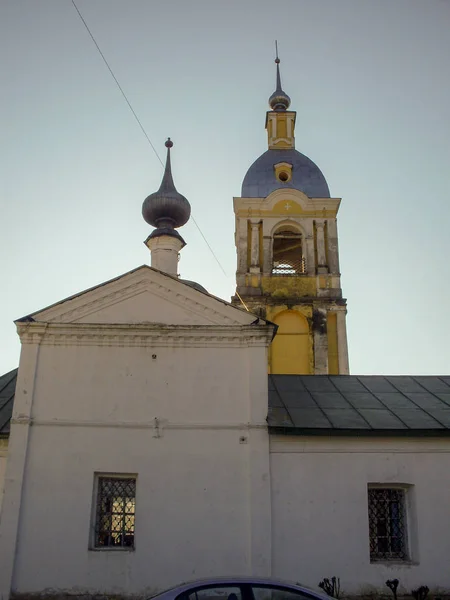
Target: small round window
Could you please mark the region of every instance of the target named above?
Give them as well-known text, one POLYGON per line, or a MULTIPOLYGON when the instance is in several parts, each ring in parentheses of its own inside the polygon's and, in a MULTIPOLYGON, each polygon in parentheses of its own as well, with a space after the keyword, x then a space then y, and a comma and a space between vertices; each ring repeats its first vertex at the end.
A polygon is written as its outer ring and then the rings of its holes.
POLYGON ((289 179, 289 174, 285 171, 281 171, 278 176, 279 180, 282 182, 287 182, 289 179))

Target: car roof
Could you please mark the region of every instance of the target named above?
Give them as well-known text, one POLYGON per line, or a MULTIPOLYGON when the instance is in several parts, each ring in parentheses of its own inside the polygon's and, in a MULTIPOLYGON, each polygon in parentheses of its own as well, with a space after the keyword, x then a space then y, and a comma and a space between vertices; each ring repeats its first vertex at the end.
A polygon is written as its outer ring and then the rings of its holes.
POLYGON ((168 592, 180 594, 194 587, 201 586, 205 586, 219 584, 254 584, 282 586, 286 586, 294 588, 300 592, 303 592, 307 594, 312 594, 319 598, 330 599, 325 594, 311 589, 294 582, 275 578, 248 576, 238 576, 234 577, 230 576, 217 576, 219 577, 214 577, 199 579, 181 583, 164 592, 161 593, 161 595, 168 592))

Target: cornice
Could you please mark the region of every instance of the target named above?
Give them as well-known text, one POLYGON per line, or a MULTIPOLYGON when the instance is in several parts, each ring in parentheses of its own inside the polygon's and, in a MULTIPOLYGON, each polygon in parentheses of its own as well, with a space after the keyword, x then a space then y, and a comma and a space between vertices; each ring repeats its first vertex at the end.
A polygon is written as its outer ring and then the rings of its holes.
POLYGON ((64 419, 40 419, 36 418, 20 419, 14 418, 10 420, 12 425, 22 425, 52 427, 78 427, 140 429, 164 430, 231 430, 246 431, 254 429, 260 429, 267 430, 267 422, 262 422, 258 423, 226 422, 222 423, 216 422, 172 422, 165 419, 155 418, 147 422, 141 421, 118 421, 96 420, 64 419))
POLYGON ((270 434, 270 453, 305 454, 313 454, 332 453, 333 455, 341 453, 346 454, 378 454, 393 453, 404 454, 435 453, 450 453, 450 445, 447 438, 433 439, 420 437, 399 439, 398 437, 392 438, 386 437, 375 438, 364 437, 364 433, 357 437, 326 438, 311 436, 306 436, 295 437, 270 434))
POLYGON ((273 334, 273 327, 269 325, 234 325, 230 326, 202 325, 191 326, 187 325, 141 324, 119 324, 51 323, 47 324, 35 323, 22 323, 18 322, 17 328, 22 344, 37 344, 53 346, 106 346, 139 347, 240 347, 260 346, 264 347, 269 345, 273 334))
POLYGON ((310 216, 307 213, 316 214, 321 211, 331 211, 337 214, 341 202, 341 198, 310 198, 302 192, 293 188, 278 188, 272 192, 265 198, 257 198, 235 197, 233 198, 235 213, 242 209, 260 210, 263 214, 264 211, 271 211, 278 202, 288 200, 295 202, 300 205, 306 216, 310 216))

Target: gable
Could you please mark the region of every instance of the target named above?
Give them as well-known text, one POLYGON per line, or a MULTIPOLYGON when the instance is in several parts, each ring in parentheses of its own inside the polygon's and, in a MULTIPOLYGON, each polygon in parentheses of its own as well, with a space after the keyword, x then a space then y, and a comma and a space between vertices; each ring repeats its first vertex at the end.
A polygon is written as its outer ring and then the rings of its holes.
POLYGON ((81 293, 35 313, 24 319, 50 323, 130 324, 149 323, 171 325, 246 325, 255 321, 256 316, 184 283, 176 278, 146 266, 142 266, 119 277, 81 293))

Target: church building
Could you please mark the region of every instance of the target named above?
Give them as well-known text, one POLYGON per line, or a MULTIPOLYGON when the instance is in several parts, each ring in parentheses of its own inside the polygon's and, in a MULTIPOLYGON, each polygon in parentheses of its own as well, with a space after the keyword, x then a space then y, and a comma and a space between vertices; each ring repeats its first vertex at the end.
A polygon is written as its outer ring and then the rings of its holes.
POLYGON ((322 171, 295 147, 296 114, 281 84, 279 58, 276 59, 276 89, 270 98, 266 121, 269 148, 249 167, 234 203, 237 260, 236 291, 230 303, 213 296, 201 284, 181 278, 179 258, 186 242, 178 230, 190 219, 190 203, 175 187, 172 174, 173 142, 168 139, 166 165, 160 189, 145 199, 141 214, 152 228, 146 241, 152 266, 145 265, 19 319, 16 324, 22 347, 18 369, 0 377, 0 598, 114 595, 118 598, 145 597, 183 581, 218 575, 253 575, 290 580, 316 589, 323 578, 339 577, 344 596, 386 594, 386 579, 400 579, 399 595, 425 584, 435 594, 450 594, 450 376, 349 376, 346 328, 347 305, 341 289, 337 221, 340 199, 332 196, 322 171))

